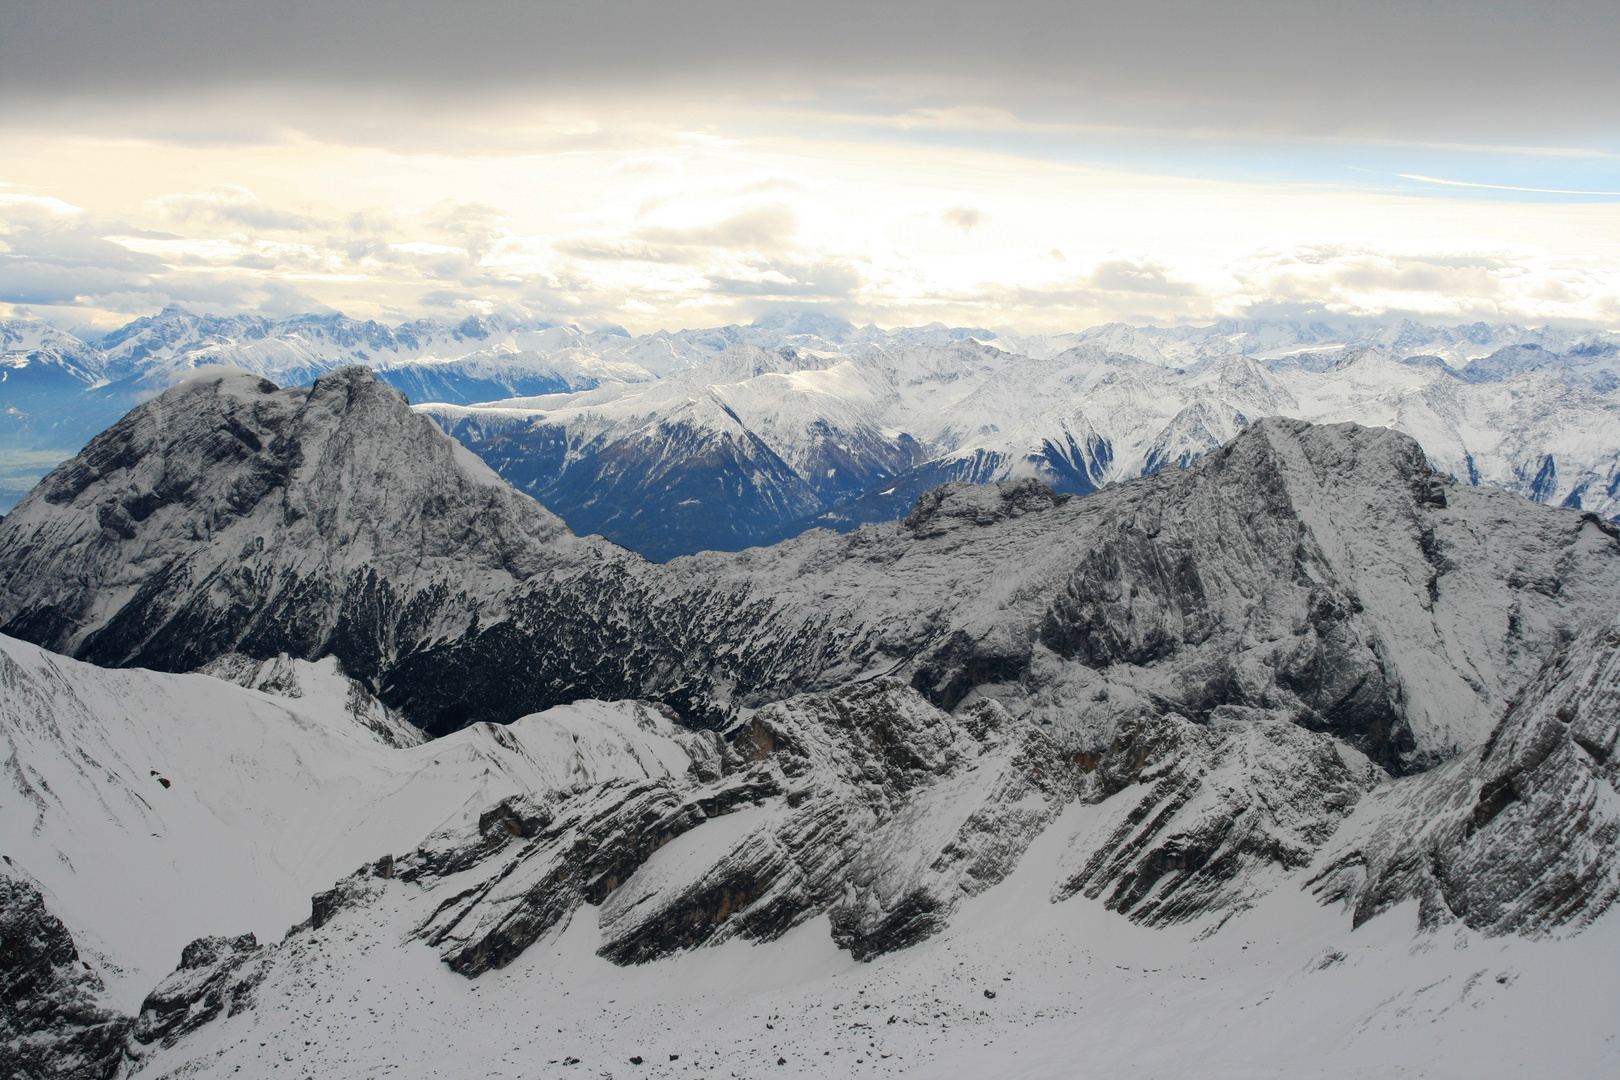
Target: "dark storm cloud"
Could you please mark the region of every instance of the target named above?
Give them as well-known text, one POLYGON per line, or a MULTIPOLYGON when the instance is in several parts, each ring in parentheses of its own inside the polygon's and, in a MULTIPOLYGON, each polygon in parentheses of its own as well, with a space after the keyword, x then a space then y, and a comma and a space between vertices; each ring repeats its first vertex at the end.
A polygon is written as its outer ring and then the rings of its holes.
POLYGON ((1083 118, 1326 131, 1507 131, 1607 129, 1620 88, 1620 20, 1613 0, 1356 3, 1349 0, 1137 0, 1104 3, 1073 0, 760 2, 756 0, 576 0, 569 2, 373 0, 224 3, 213 0, 0 0, 0 90, 17 110, 26 98, 178 91, 198 96, 238 86, 299 87, 338 85, 436 97, 493 88, 574 95, 664 89, 790 93, 842 81, 924 97, 969 96, 1053 112, 1049 119, 1083 118))

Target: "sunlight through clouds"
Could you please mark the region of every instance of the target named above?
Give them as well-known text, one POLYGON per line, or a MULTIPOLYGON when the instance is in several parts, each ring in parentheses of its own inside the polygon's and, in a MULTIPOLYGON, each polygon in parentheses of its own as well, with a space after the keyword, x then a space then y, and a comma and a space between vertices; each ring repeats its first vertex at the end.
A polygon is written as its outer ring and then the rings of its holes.
POLYGON ((204 310, 341 310, 354 316, 396 319, 465 310, 622 325, 634 331, 745 320, 773 307, 806 305, 885 326, 933 321, 1057 332, 1108 321, 1173 323, 1250 315, 1329 314, 1612 324, 1620 317, 1620 203, 1603 198, 1536 202, 1430 186, 1420 194, 1361 182, 1349 171, 1337 181, 1205 178, 1142 161, 1100 165, 973 141, 1001 115, 958 108, 922 114, 931 131, 949 123, 966 141, 864 138, 788 124, 758 135, 756 113, 722 117, 705 132, 643 115, 621 126, 611 114, 536 122, 521 113, 481 118, 483 134, 498 142, 502 123, 517 144, 536 128, 599 139, 602 145, 499 155, 301 137, 188 146, 158 140, 22 133, 0 153, 0 302, 83 326, 109 326, 177 301, 204 310))

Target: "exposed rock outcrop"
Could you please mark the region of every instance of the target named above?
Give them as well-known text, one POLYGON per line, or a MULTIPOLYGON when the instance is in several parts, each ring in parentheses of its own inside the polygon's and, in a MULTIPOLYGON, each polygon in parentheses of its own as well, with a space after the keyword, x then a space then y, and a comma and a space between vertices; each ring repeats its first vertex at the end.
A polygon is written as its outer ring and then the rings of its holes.
POLYGON ((1049 890, 1054 904, 1094 899, 1146 926, 1200 923, 1206 935, 1280 886, 1306 878, 1323 899, 1348 901, 1358 923, 1407 899, 1418 899, 1430 925, 1457 917, 1487 932, 1561 933, 1577 929, 1613 904, 1620 882, 1620 832, 1613 771, 1620 679, 1620 626, 1585 635, 1544 669, 1484 749, 1424 775, 1392 781, 1364 755, 1326 733, 1308 731, 1285 715, 1225 707, 1203 723, 1172 713, 1132 717, 1101 751, 1068 750, 1036 723, 985 699, 948 714, 898 679, 878 679, 772 704, 721 735, 677 730, 647 711, 645 754, 676 752, 690 765, 621 773, 499 800, 468 825, 440 831, 407 853, 383 855, 312 899, 310 918, 281 942, 260 949, 252 938, 194 941, 177 971, 149 995, 132 1032, 135 1057, 178 1044, 195 1028, 253 1005, 262 980, 291 986, 328 963, 325 950, 360 931, 405 948, 433 948, 451 969, 471 978, 507 965, 576 918, 595 920, 601 956, 627 966, 734 939, 767 941, 824 914, 836 944, 863 960, 919 943, 948 925, 963 900, 1006 881, 1037 837, 1061 824, 1070 831, 1049 890))
POLYGON ((1341 901, 1350 906, 1357 924, 1410 899, 1418 901, 1420 922, 1429 928, 1457 920, 1488 934, 1550 935, 1579 930, 1620 899, 1620 765, 1615 753, 1620 735, 1620 622, 1590 630, 1555 656, 1517 699, 1483 747, 1423 776, 1411 778, 1371 797, 1326 854, 1309 887, 1326 902, 1341 901))
POLYGON ((1104 803, 1105 815, 1074 841, 1065 862, 1074 869, 1057 885, 1054 900, 1081 893, 1148 925, 1160 926, 1239 911, 1275 885, 1274 869, 1297 870, 1307 866, 1366 792, 1387 777, 1364 756, 1334 739, 1271 716, 1243 716, 1232 711, 1203 726, 1176 715, 1145 717, 1123 725, 1109 749, 1089 765, 1086 798, 1104 803))
POLYGON ((994 885, 1010 873, 1027 846, 1077 792, 1079 773, 1041 731, 988 702, 954 718, 895 680, 880 680, 825 695, 800 697, 759 711, 722 750, 722 774, 614 780, 539 797, 506 799, 482 815, 475 830, 438 834, 409 854, 381 859, 314 899, 310 926, 318 929, 350 908, 365 907, 388 890, 403 890, 412 908, 423 911, 412 933, 437 949, 451 968, 471 977, 507 964, 586 905, 600 906, 601 954, 620 964, 642 963, 683 949, 733 939, 771 940, 815 915, 830 914, 835 941, 861 959, 904 947, 942 929, 959 900, 994 885))
POLYGON ((11 1080, 104 1080, 113 1076, 123 1058, 124 1039, 133 1021, 105 1006, 102 980, 81 957, 68 930, 46 907, 40 892, 26 880, 0 873, 0 1074, 11 1080))
POLYGON ((131 1033, 135 1043, 173 1045, 188 1033, 222 1015, 231 1016, 254 1004, 252 992, 263 975, 263 953, 253 934, 232 938, 217 936, 197 939, 185 947, 178 968, 147 995, 131 1033))

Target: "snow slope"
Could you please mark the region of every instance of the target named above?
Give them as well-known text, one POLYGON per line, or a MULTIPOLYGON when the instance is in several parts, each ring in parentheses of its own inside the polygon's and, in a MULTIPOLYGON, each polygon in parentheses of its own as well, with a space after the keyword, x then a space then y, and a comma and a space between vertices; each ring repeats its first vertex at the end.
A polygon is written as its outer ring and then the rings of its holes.
MULTIPOLYGON (((276 943, 218 936, 187 945, 181 965, 146 997, 126 1044, 128 1074, 432 1076, 634 1075, 997 1076, 1606 1076, 1617 1062, 1614 892, 1590 892, 1579 910, 1546 891, 1561 875, 1517 874, 1551 854, 1612 883, 1620 853, 1611 828, 1595 830, 1586 849, 1561 856, 1536 801, 1583 807, 1614 794, 1614 765, 1595 758, 1583 766, 1593 783, 1536 783, 1531 802, 1476 826, 1491 842, 1492 901, 1534 917, 1539 939, 1410 897, 1369 908, 1329 884, 1345 874, 1344 851, 1372 832, 1423 843, 1434 817, 1407 808, 1451 797, 1454 769, 1389 782, 1329 737, 1234 715, 1207 729, 1171 718, 1121 738, 1102 760, 1060 764, 1035 730, 983 706, 951 719, 895 684, 791 701, 761 713, 728 745, 692 742, 684 752, 646 711, 596 704, 568 719, 573 734, 539 753, 567 754, 572 735, 591 730, 693 767, 659 772, 628 754, 565 787, 504 799, 432 833, 413 850, 375 849, 361 870, 313 898, 310 917, 276 943), (841 926, 867 902, 908 919, 942 910, 907 902, 911 888, 950 866, 947 915, 856 960, 841 926), (1075 872, 1123 823, 1152 835, 1159 851, 1103 871, 1113 899, 1073 888, 1075 872), (1143 877, 1180 911, 1115 902, 1143 877), (843 866, 847 883, 814 902, 813 867, 843 866), (678 817, 644 811, 660 791, 678 817), (817 804, 855 799, 829 820, 817 804), (626 934, 657 947, 626 954, 626 934), (503 948, 469 952, 481 933, 503 948)), ((1613 745, 1620 718, 1587 710, 1612 696, 1616 633, 1600 627, 1556 659, 1472 762, 1536 743, 1547 724, 1584 726, 1564 754, 1613 745), (1541 707, 1570 691, 1579 701, 1568 722, 1541 707)), ((426 754, 444 741, 407 752, 369 745, 446 783, 456 778, 426 754)), ((317 748, 330 736, 286 715, 265 729, 317 748)), ((54 678, 80 689, 108 675, 64 661, 54 678)), ((166 886, 154 874, 129 877, 132 898, 166 886)), ((135 725, 99 701, 109 731, 135 725)), ((90 829, 62 837, 82 859, 90 829)))
POLYGON ((44 890, 51 907, 98 956, 120 1006, 129 1011, 171 966, 182 945, 201 934, 254 932, 267 941, 307 915, 310 896, 381 852, 406 848, 436 829, 462 824, 502 798, 625 776, 680 775, 692 765, 684 747, 699 738, 676 728, 658 711, 631 703, 580 703, 522 719, 504 728, 481 724, 425 745, 398 748, 381 741, 362 714, 369 703, 345 680, 303 678, 297 698, 245 689, 211 677, 97 668, 0 637, 0 733, 8 781, 0 791, 0 851, 44 890))
MULTIPOLYGON (((888 1076, 1062 1080, 1073 1077, 1232 1078, 1497 1077, 1605 1077, 1620 1063, 1612 1005, 1620 988, 1612 961, 1620 936, 1612 914, 1571 942, 1485 938, 1465 929, 1417 935, 1411 909, 1400 909, 1352 931, 1348 918, 1287 889, 1230 922, 1214 937, 1141 928, 1087 900, 1051 903, 1046 894, 1058 839, 1038 841, 1013 879, 979 899, 941 937, 863 965, 832 949, 824 925, 806 924, 776 943, 732 942, 639 967, 619 968, 594 954, 598 933, 588 912, 508 967, 468 982, 437 964, 429 951, 394 947, 398 913, 385 896, 362 915, 300 938, 257 988, 259 1007, 203 1027, 171 1048, 154 1045, 138 1075, 161 1075, 188 1062, 225 1075, 261 1077, 337 1070, 348 1076, 507 1077, 598 1075, 659 1077, 888 1076)), ((1063 823, 1078 828, 1085 814, 1077 808, 1063 823)))

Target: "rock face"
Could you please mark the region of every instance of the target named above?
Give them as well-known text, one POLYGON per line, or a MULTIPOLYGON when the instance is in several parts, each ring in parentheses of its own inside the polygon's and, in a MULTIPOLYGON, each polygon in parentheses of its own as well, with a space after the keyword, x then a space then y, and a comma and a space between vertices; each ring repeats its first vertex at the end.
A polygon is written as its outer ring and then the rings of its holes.
POLYGON ((617 780, 540 799, 509 799, 482 815, 476 831, 438 835, 416 851, 365 870, 315 901, 317 925, 345 906, 371 899, 383 878, 422 888, 432 913, 414 930, 456 971, 472 976, 507 963, 586 904, 600 905, 601 954, 618 963, 643 963, 682 949, 732 939, 770 940, 812 917, 828 913, 836 941, 861 959, 910 944, 942 928, 959 900, 996 884, 1073 793, 1075 773, 1047 737, 988 702, 954 719, 896 680, 879 680, 829 694, 796 698, 760 711, 727 743, 694 746, 693 769, 684 777, 617 780))
POLYGON ((903 678, 947 710, 977 695, 997 698, 1018 714, 1045 718, 1090 750, 1107 744, 1116 722, 1147 708, 1204 720, 1222 705, 1284 711, 1308 727, 1338 735, 1395 772, 1424 767, 1484 737, 1499 710, 1537 664, 1580 621, 1611 610, 1620 552, 1611 524, 1534 506, 1504 493, 1461 488, 1431 474, 1413 443, 1394 433, 1266 420, 1196 465, 1067 501, 1036 485, 946 486, 923 500, 907 520, 838 537, 819 533, 735 557, 712 553, 658 567, 605 562, 569 577, 537 576, 513 594, 510 620, 405 655, 379 684, 383 698, 425 709, 458 707, 438 696, 471 671, 485 696, 513 701, 530 694, 657 697, 697 722, 722 723, 737 711, 878 672, 903 678))
POLYGON ((0 1068, 7 1078, 51 1078, 55 1080, 104 1080, 114 1075, 123 1057, 124 1039, 132 1020, 104 1006, 102 981, 82 959, 65 925, 47 910, 40 892, 25 880, 0 873, 0 1068))
POLYGON ((1273 869, 1296 870, 1307 867, 1365 793, 1387 777, 1370 761, 1344 744, 1272 716, 1244 716, 1237 710, 1226 710, 1205 726, 1179 716, 1145 717, 1122 726, 1107 752, 1081 763, 1090 770, 1084 796, 1106 805, 1107 815, 1073 843, 1064 861, 1073 868, 1053 892, 1056 900, 1082 894, 1145 924, 1159 926, 1242 910, 1274 885, 1273 869))
POLYGON ((1620 578, 1620 544, 1611 523, 1437 478, 1409 438, 1387 431, 1266 419, 1196 464, 1068 500, 1032 480, 992 486, 948 485, 926 496, 907 519, 839 535, 818 531, 768 549, 697 555, 659 566, 598 540, 573 538, 555 517, 506 485, 361 369, 344 369, 299 392, 240 376, 182 386, 132 413, 50 477, 0 525, 0 630, 100 663, 190 670, 233 651, 258 659, 334 656, 386 704, 435 735, 479 719, 503 720, 582 698, 659 700, 696 725, 723 726, 743 710, 885 673, 905 680, 943 709, 988 696, 1088 751, 1107 746, 1119 721, 1149 709, 1206 721, 1221 706, 1271 710, 1338 736, 1397 773, 1427 766, 1482 738, 1506 701, 1573 626, 1611 612, 1620 578))
POLYGON ((179 967, 147 995, 131 1033, 136 1044, 147 1045, 160 1042, 171 1047, 188 1033, 222 1015, 229 1017, 254 1005, 252 994, 263 974, 263 956, 253 934, 230 938, 218 936, 197 939, 185 947, 179 967))
POLYGON ((285 652, 310 658, 331 651, 373 655, 392 646, 370 634, 433 635, 443 619, 459 626, 493 614, 481 605, 555 557, 553 548, 571 541, 558 519, 517 494, 407 408, 403 396, 353 367, 320 379, 310 391, 282 391, 265 381, 240 374, 187 383, 138 408, 49 476, 5 522, 7 621, 18 635, 106 666, 137 665, 167 670, 193 669, 234 648, 263 659, 285 652), (45 568, 70 562, 74 571, 52 580, 45 568))
POLYGON ((1400 902, 1416 899, 1424 926, 1460 921, 1487 934, 1545 935, 1579 930, 1612 906, 1620 895, 1620 867, 1614 855, 1620 838, 1620 763, 1614 756, 1620 736, 1620 622, 1587 631, 1552 659, 1513 704, 1483 747, 1423 776, 1411 778, 1374 795, 1334 844, 1309 886, 1326 902, 1342 901, 1352 908, 1357 925, 1400 902))

